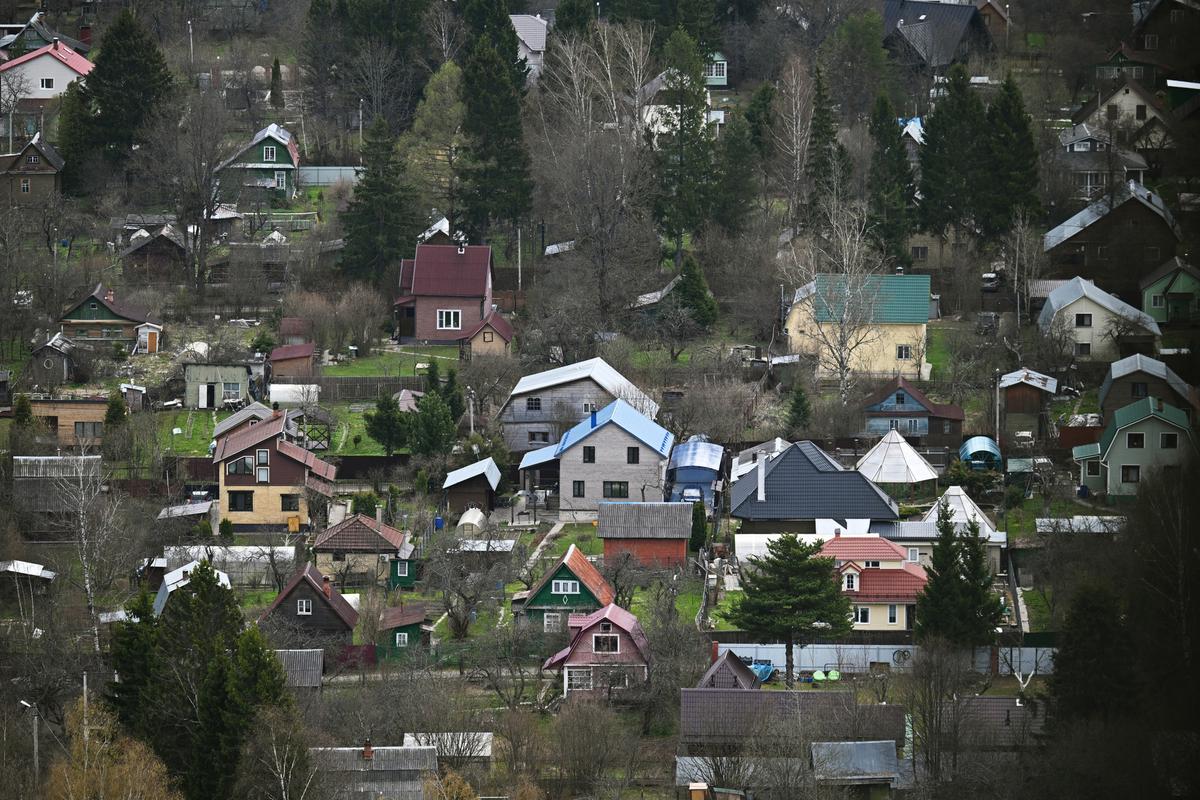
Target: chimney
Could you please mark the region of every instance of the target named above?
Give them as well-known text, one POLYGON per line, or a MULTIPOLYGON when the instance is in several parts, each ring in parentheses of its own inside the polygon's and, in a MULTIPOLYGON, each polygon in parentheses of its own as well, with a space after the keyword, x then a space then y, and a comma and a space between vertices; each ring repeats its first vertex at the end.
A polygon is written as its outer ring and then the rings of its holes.
POLYGON ((715 663, 719 656, 719 643, 715 640, 710 641, 710 664, 715 663))
MULTIPOLYGON (((332 588, 331 581, 329 576, 323 576, 323 584, 322 586, 323 592, 326 598, 331 598, 332 592, 332 588)), ((368 741, 368 750, 369 748, 369 739, 368 741)))
POLYGON ((369 761, 373 759, 373 750, 370 739, 369 737, 365 739, 362 751, 362 759, 369 761))
POLYGON ((834 533, 834 537, 837 538, 841 536, 841 529, 839 528, 835 528, 834 533))
POLYGON ((105 302, 109 302, 110 303, 115 301, 115 291, 111 288, 105 289, 104 298, 105 302))
POLYGON ((383 507, 380 503, 375 506, 375 518, 378 523, 382 524, 383 507))
POLYGON ((758 462, 757 471, 757 502, 765 502, 766 498, 765 485, 765 459, 758 462))

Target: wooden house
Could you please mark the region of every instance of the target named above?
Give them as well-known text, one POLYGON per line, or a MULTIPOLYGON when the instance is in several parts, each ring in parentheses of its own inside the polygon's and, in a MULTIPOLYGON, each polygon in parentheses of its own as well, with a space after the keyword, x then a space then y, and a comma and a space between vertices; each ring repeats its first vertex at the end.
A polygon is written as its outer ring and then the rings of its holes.
POLYGON ((317 357, 314 343, 303 343, 302 344, 284 345, 273 349, 268 358, 268 364, 272 379, 277 379, 276 375, 283 378, 298 377, 310 377, 318 374, 317 357))
POLYGON ((479 509, 485 512, 491 512, 495 506, 495 494, 501 479, 500 471, 494 460, 490 457, 447 473, 443 486, 446 509, 452 514, 461 514, 468 509, 479 509))
POLYGON ((908 442, 926 446, 957 447, 962 441, 963 409, 957 405, 933 403, 915 385, 899 375, 875 393, 864 405, 865 434, 870 437, 881 437, 890 430, 898 431, 908 442))
POLYGON ((509 346, 514 334, 511 324, 498 311, 494 310, 476 324, 464 331, 460 340, 460 349, 464 357, 479 355, 506 355, 509 351, 509 346))
POLYGON ((248 188, 265 192, 277 200, 288 201, 296 195, 300 156, 295 137, 286 129, 274 122, 259 131, 236 153, 217 168, 225 184, 222 188, 222 197, 233 203, 241 189, 248 188))
POLYGON ((1102 419, 1105 424, 1111 421, 1116 410, 1149 397, 1163 398, 1166 403, 1179 409, 1191 420, 1198 418, 1194 390, 1163 362, 1139 353, 1111 364, 1099 392, 1098 398, 1102 419))
POLYGON ((603 541, 605 562, 611 564, 627 553, 641 566, 672 569, 685 566, 691 533, 693 504, 684 502, 601 502, 598 508, 597 536, 603 541))
POLYGON ((329 527, 317 536, 313 546, 317 566, 325 575, 331 575, 340 586, 366 586, 386 584, 390 588, 410 588, 416 581, 416 563, 414 557, 414 547, 407 534, 383 522, 381 518, 382 507, 378 507, 376 516, 354 514, 329 527))
POLYGON ((323 574, 313 565, 307 565, 294 576, 260 618, 260 624, 268 625, 277 638, 336 644, 351 644, 359 616, 357 611, 333 585, 329 577, 323 574))
POLYGON ((543 670, 558 670, 562 675, 563 694, 569 701, 572 697, 610 701, 624 692, 638 687, 647 681, 650 659, 649 642, 636 617, 624 609, 610 603, 589 615, 571 614, 568 623, 571 639, 567 647, 550 657, 543 665, 543 670))
POLYGON ((25 381, 31 386, 41 389, 54 389, 61 385, 74 381, 74 356, 75 344, 67 337, 60 332, 54 334, 50 339, 33 350, 24 373, 25 381))
POLYGON ((1035 432, 1039 437, 1045 435, 1047 428, 1046 410, 1050 400, 1056 392, 1058 384, 1057 379, 1023 368, 1001 376, 999 382, 1002 422, 1002 430, 1009 434, 1021 430, 1035 432))
POLYGON ((398 658, 406 656, 418 650, 427 648, 429 644, 429 631, 426 625, 426 608, 422 605, 403 605, 384 609, 381 615, 376 646, 376 653, 379 658, 398 658))
POLYGON ((55 148, 43 139, 40 130, 27 144, 15 153, 0 155, 0 194, 9 205, 15 207, 42 204, 61 192, 61 173, 65 165, 64 160, 55 148))
POLYGON ((564 631, 568 615, 592 612, 612 603, 615 595, 610 584, 575 545, 571 544, 563 556, 531 589, 517 592, 512 599, 513 616, 524 623, 537 625, 547 632, 564 631))
POLYGON ((126 275, 148 283, 161 282, 178 282, 187 274, 185 268, 188 262, 188 244, 182 232, 171 222, 154 229, 139 229, 132 234, 128 246, 118 254, 126 275))
POLYGON ((106 415, 108 400, 106 396, 84 396, 67 395, 63 396, 44 396, 31 398, 32 415, 44 424, 54 435, 59 446, 69 448, 85 447, 96 448, 102 444, 104 433, 104 420, 106 415))
POLYGON ((714 655, 712 662, 697 684, 697 688, 732 689, 754 690, 760 688, 761 682, 757 675, 732 651, 728 649, 716 656, 718 647, 715 640, 712 644, 714 655))
POLYGON ((60 319, 60 331, 71 338, 77 345, 121 343, 131 350, 139 343, 145 323, 152 323, 158 330, 158 335, 154 336, 153 349, 148 345, 142 352, 157 352, 160 345, 162 328, 147 312, 119 302, 114 289, 98 284, 90 294, 72 305, 60 319))
POLYGON ((189 363, 184 365, 184 378, 185 390, 183 402, 186 408, 201 409, 220 409, 239 408, 250 398, 251 376, 251 367, 245 364, 213 364, 189 363))
POLYGON ((1197 446, 1187 415, 1180 409, 1165 403, 1161 398, 1148 397, 1118 409, 1112 415, 1098 443, 1081 445, 1072 449, 1072 458, 1079 466, 1079 484, 1094 493, 1112 497, 1137 495, 1142 481, 1151 479, 1155 472, 1180 468, 1197 456, 1197 446))
POLYGON ((1153 272, 1143 278, 1140 284, 1142 295, 1141 309, 1158 322, 1165 324, 1189 324, 1200 319, 1200 270, 1178 257, 1173 257, 1153 272))

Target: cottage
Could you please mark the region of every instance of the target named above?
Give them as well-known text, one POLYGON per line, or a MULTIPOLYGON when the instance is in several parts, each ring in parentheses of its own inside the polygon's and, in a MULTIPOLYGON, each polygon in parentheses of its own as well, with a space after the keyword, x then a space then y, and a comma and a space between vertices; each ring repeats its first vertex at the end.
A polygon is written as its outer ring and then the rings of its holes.
POLYGON ((1067 331, 1073 341, 1073 354, 1078 360, 1112 362, 1133 352, 1155 352, 1161 332, 1157 322, 1151 317, 1085 279, 1077 277, 1052 292, 1038 318, 1038 325, 1045 335, 1059 329, 1067 331))
POLYGON ((33 350, 24 372, 26 382, 31 386, 53 390, 62 384, 74 382, 74 343, 62 333, 58 332, 52 335, 50 339, 33 350))
POLYGON ((525 454, 519 468, 533 484, 541 484, 541 471, 546 470, 552 475, 554 465, 558 468, 560 512, 595 511, 601 500, 660 500, 664 495, 666 469, 674 435, 637 411, 625 401, 618 399, 587 417, 564 434, 558 443, 525 454))
POLYGON ((271 419, 224 436, 216 442, 212 462, 218 468, 220 518, 231 520, 235 531, 264 531, 285 530, 297 532, 310 526, 308 490, 332 498, 336 468, 288 440, 286 436, 287 416, 279 413, 271 419))
POLYGON ((617 399, 623 399, 643 415, 652 418, 658 414, 658 405, 600 357, 587 360, 522 377, 514 387, 497 415, 497 419, 503 430, 506 443, 512 452, 521 453, 539 448, 558 440, 564 431, 577 422, 582 415, 607 406, 617 399))
POLYGON ((710 515, 715 507, 715 498, 721 479, 721 472, 724 461, 724 450, 720 445, 710 442, 702 435, 695 435, 685 442, 676 446, 672 451, 667 474, 669 488, 669 497, 672 502, 703 502, 710 515))
POLYGON ((228 183, 222 193, 223 197, 236 198, 238 191, 232 187, 248 187, 265 191, 271 195, 283 200, 289 200, 296 195, 297 179, 300 157, 295 138, 291 133, 276 123, 272 123, 259 131, 235 154, 218 167, 218 172, 229 176, 228 183))
POLYGON ((0 25, 0 62, 18 51, 27 52, 44 47, 52 43, 57 39, 78 53, 87 54, 91 48, 90 44, 70 37, 49 27, 43 19, 46 12, 39 9, 24 23, 6 24, 0 25))
POLYGON ((938 473, 900 434, 896 429, 891 430, 857 462, 855 469, 874 483, 881 484, 914 485, 937 479, 938 473))
POLYGON ((919 72, 942 72, 953 63, 965 63, 972 54, 987 54, 994 46, 988 24, 974 3, 954 4, 908 0, 885 0, 883 7, 884 31, 883 45, 900 64, 919 72))
POLYGON ((514 334, 511 324, 498 311, 493 310, 477 323, 463 332, 462 337, 459 341, 461 354, 465 359, 476 355, 489 356, 506 355, 509 351, 509 346, 514 334))
POLYGON ((509 17, 517 35, 518 47, 517 59, 525 59, 528 69, 527 84, 536 84, 541 73, 545 54, 549 22, 540 15, 514 14, 509 17))
POLYGON ((1002 429, 1007 435, 1019 431, 1036 431, 1038 438, 1044 437, 1048 429, 1047 409, 1049 401, 1057 391, 1058 383, 1056 379, 1025 368, 1001 375, 998 385, 1001 399, 1002 429))
POLYGON ((978 536, 984 543, 993 574, 1000 572, 1003 552, 1007 545, 1007 532, 998 531, 990 519, 960 486, 951 486, 943 493, 938 502, 918 520, 876 522, 871 524, 869 532, 880 536, 905 549, 905 561, 928 566, 931 562, 932 548, 938 536, 936 524, 938 508, 943 500, 949 507, 952 521, 958 533, 967 530, 969 523, 974 521, 978 527, 978 536))
POLYGON ((388 588, 411 587, 416 579, 414 547, 407 534, 382 522, 380 506, 375 517, 362 514, 354 514, 328 528, 317 537, 313 545, 317 568, 327 575, 333 575, 338 584, 344 587, 377 585, 386 581, 388 588))
POLYGON ((495 508, 495 494, 501 480, 500 471, 493 458, 489 457, 472 464, 452 471, 447 474, 443 486, 446 508, 451 514, 461 514, 469 508, 480 509, 489 512, 495 508))
MULTIPOLYGON (((1072 117, 1072 122, 1076 124, 1085 123, 1095 129, 1107 128, 1115 131, 1118 143, 1132 146, 1144 152, 1171 149, 1176 146, 1177 128, 1165 103, 1138 80, 1123 76, 1121 82, 1105 94, 1099 93, 1088 99, 1072 117)), ((1150 63, 1143 59, 1142 64, 1150 63)))
POLYGON ((251 367, 245 364, 219 364, 189 363, 184 365, 184 380, 185 386, 184 407, 196 409, 238 409, 250 399, 251 375, 251 367))
POLYGON ((16 153, 0 155, 0 194, 10 206, 29 206, 43 203, 61 193, 61 173, 66 163, 56 149, 42 138, 40 131, 16 153))
POLYGON ((57 38, 52 41, 19 57, 0 63, 0 81, 25 87, 20 99, 34 102, 41 106, 61 96, 70 84, 88 75, 94 66, 88 59, 57 38))
POLYGON ((279 380, 283 382, 293 382, 289 378, 298 377, 310 377, 316 375, 318 371, 315 345, 311 343, 285 345, 272 349, 268 359, 268 367, 271 373, 272 380, 279 380))
MULTIPOLYGON (((153 611, 156 616, 161 616, 169 600, 173 593, 188 586, 194 573, 204 562, 193 560, 165 574, 158 588, 153 604, 153 611)), ((226 589, 231 589, 231 583, 228 575, 218 570, 212 570, 215 574, 218 584, 226 589)))
POLYGON ((624 554, 628 554, 639 564, 646 567, 675 568, 685 566, 691 533, 693 503, 684 502, 601 502, 598 507, 597 536, 603 541, 605 563, 613 563, 624 554))
POLYGON ((1046 159, 1051 168, 1060 172, 1073 188, 1076 199, 1091 202, 1095 200, 1113 184, 1124 185, 1129 181, 1143 183, 1149 167, 1145 158, 1137 152, 1124 149, 1112 143, 1110 129, 1097 129, 1084 122, 1059 132, 1059 144, 1046 159))
POLYGON ((1197 399, 1194 390, 1163 362, 1140 354, 1136 354, 1111 364, 1099 392, 1098 397, 1102 419, 1107 424, 1118 409, 1148 397, 1162 398, 1170 405, 1181 410, 1191 420, 1195 415, 1197 399))
POLYGON ((415 258, 402 260, 398 296, 394 303, 398 340, 457 344, 464 339, 464 331, 473 331, 476 325, 493 311, 493 269, 491 248, 487 246, 417 244, 415 258))
POLYGON ((1141 309, 1159 323, 1189 324, 1200 318, 1200 271, 1179 257, 1173 257, 1156 270, 1143 278, 1139 284, 1142 295, 1141 309))
POLYGON ((178 281, 187 273, 183 270, 188 262, 188 243, 182 232, 172 223, 167 223, 156 229, 141 228, 131 235, 128 246, 118 254, 128 277, 136 277, 148 283, 178 281))
POLYGON ((568 614, 587 614, 611 604, 615 598, 612 587, 576 546, 572 543, 556 564, 548 570, 532 588, 515 593, 512 598, 512 609, 514 617, 525 623, 539 626, 544 632, 556 632, 564 630, 568 614))
POLYGON ((376 655, 381 658, 398 658, 403 657, 428 646, 432 626, 426 626, 426 608, 422 605, 403 605, 385 608, 380 617, 378 638, 376 644, 376 655))
POLYGON ((244 407, 218 422, 213 431, 213 440, 219 439, 229 434, 273 417, 275 412, 269 407, 260 402, 255 401, 244 407))
POLYGON ((102 443, 104 434, 104 423, 108 402, 107 396, 64 395, 60 396, 39 396, 31 399, 32 415, 49 429, 55 436, 57 443, 60 447, 75 448, 99 447, 102 443))
POLYGON ((614 694, 639 686, 647 681, 651 656, 648 641, 636 616, 612 603, 588 615, 571 614, 569 622, 571 640, 568 646, 545 661, 543 670, 558 669, 562 674, 564 698, 612 699, 614 694))
POLYGON ((312 341, 312 321, 301 317, 281 317, 278 334, 282 345, 304 344, 312 341))
POLYGON ((908 440, 929 446, 957 447, 962 441, 963 410, 958 405, 933 403, 915 386, 902 376, 897 376, 867 400, 864 406, 865 434, 870 437, 881 436, 889 431, 898 431, 908 440))
POLYGON ((60 332, 72 338, 78 345, 101 344, 111 347, 111 343, 118 342, 133 350, 141 338, 141 330, 146 323, 152 323, 159 329, 152 344, 148 342, 143 352, 157 352, 162 330, 157 321, 144 311, 118 302, 114 290, 98 283, 94 290, 86 297, 72 305, 60 319, 60 332))
POLYGON ((333 585, 329 577, 323 574, 313 565, 308 565, 296 573, 260 618, 259 623, 270 627, 277 638, 333 644, 351 644, 359 615, 355 608, 333 585))
POLYGON ((696 688, 756 690, 761 686, 761 681, 756 673, 732 651, 728 649, 716 656, 717 644, 714 640, 712 644, 714 657, 709 667, 699 681, 696 688))
POLYGON ((920 564, 908 560, 908 554, 903 548, 877 535, 844 536, 836 534, 824 543, 819 554, 823 557, 832 558, 841 582, 843 595, 851 600, 854 630, 913 630, 917 598, 925 587, 927 576, 920 564))
POLYGON ((436 775, 438 770, 437 748, 432 746, 403 746, 373 747, 369 739, 362 747, 332 747, 310 748, 309 754, 316 772, 322 776, 322 785, 329 785, 329 796, 338 800, 426 800, 424 788, 426 780, 436 775))
POLYGON ((1091 492, 1111 497, 1131 497, 1137 494, 1142 480, 1150 477, 1155 471, 1178 469, 1195 456, 1197 449, 1187 414, 1157 397, 1149 397, 1115 410, 1098 443, 1078 446, 1072 449, 1073 460, 1080 466, 1079 483, 1091 492))

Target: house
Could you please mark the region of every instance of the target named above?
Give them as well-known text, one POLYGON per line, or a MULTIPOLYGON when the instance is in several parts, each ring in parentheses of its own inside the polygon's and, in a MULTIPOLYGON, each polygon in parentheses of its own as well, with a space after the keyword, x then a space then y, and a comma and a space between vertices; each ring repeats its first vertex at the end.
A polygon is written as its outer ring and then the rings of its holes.
MULTIPOLYGON (((297 189, 297 176, 300 158, 298 147, 294 135, 276 123, 272 123, 259 131, 236 153, 218 167, 218 172, 230 174, 229 184, 264 190, 274 197, 283 200, 289 200, 295 196, 297 189)), ((231 198, 237 195, 228 186, 223 196, 231 198)))
POLYGON ((943 72, 951 63, 966 62, 971 55, 989 53, 993 48, 992 38, 985 18, 974 4, 955 4, 909 0, 885 0, 883 7, 883 44, 897 62, 915 71, 943 72))
POLYGON ((12 487, 12 507, 20 513, 25 532, 43 532, 49 528, 61 528, 61 523, 53 518, 76 511, 65 500, 60 488, 63 483, 103 483, 101 454, 88 455, 13 456, 11 469, 12 487))
POLYGON ((918 563, 909 561, 906 550, 886 539, 875 535, 843 536, 836 533, 822 544, 820 556, 834 559, 834 567, 839 576, 843 595, 851 600, 854 630, 913 630, 917 599, 928 581, 924 568, 918 563))
POLYGON ((509 18, 517 34, 518 48, 517 59, 524 59, 528 67, 527 83, 531 85, 536 84, 542 71, 550 22, 540 15, 512 14, 509 18))
POLYGON ((0 63, 0 80, 12 86, 24 85, 19 98, 42 105, 61 96, 71 83, 88 75, 94 66, 86 57, 58 39, 13 59, 0 63))
POLYGON ((1056 379, 1026 368, 1001 375, 998 385, 1001 401, 1002 429, 1007 435, 1019 431, 1036 431, 1038 438, 1044 437, 1048 430, 1047 410, 1049 401, 1057 391, 1058 383, 1056 379))
POLYGON ((1065 329, 1073 343, 1073 355, 1080 361, 1114 361, 1132 352, 1155 352, 1161 332, 1157 322, 1148 315, 1085 279, 1077 277, 1050 293, 1038 319, 1038 325, 1044 334, 1051 334, 1057 326, 1065 329))
POLYGON ((88 447, 97 447, 102 444, 104 433, 104 423, 108 402, 107 395, 65 395, 61 396, 40 396, 31 398, 32 415, 54 433, 58 446, 67 448, 88 447))
POLYGON ((1135 23, 1127 40, 1128 46, 1138 54, 1162 59, 1181 72, 1193 74, 1200 59, 1192 46, 1200 32, 1200 8, 1190 0, 1157 0, 1133 6, 1135 23))
POLYGON ((1162 264, 1164 259, 1172 256, 1182 236, 1180 228, 1162 198, 1132 180, 1117 186, 1084 209, 1045 234, 1042 249, 1051 263, 1048 272, 1069 278, 1078 276, 1104 285, 1130 303, 1140 303, 1139 282, 1162 264))
POLYGON ((703 502, 710 515, 715 507, 715 498, 721 479, 724 460, 724 449, 720 445, 710 442, 702 435, 695 435, 687 441, 676 446, 672 451, 667 473, 669 489, 669 499, 673 502, 703 502))
POLYGON ((882 436, 889 431, 897 431, 910 441, 929 446, 956 447, 961 444, 964 412, 958 405, 933 403, 919 389, 903 376, 896 376, 864 404, 865 432, 868 437, 882 436))
POLYGON ((300 317, 282 317, 279 326, 279 335, 281 344, 286 345, 304 344, 312 341, 312 320, 300 317))
POLYGON ((1140 482, 1157 470, 1178 469, 1196 455, 1196 445, 1186 412, 1155 397, 1148 397, 1114 411, 1098 443, 1076 446, 1072 451, 1073 460, 1080 465, 1079 482, 1093 493, 1116 497, 1128 497, 1137 495, 1140 482))
POLYGON ((329 527, 317 536, 312 546, 318 570, 327 575, 331 575, 340 586, 371 586, 386 582, 389 588, 411 587, 416 581, 416 564, 414 556, 414 547, 407 534, 381 521, 382 507, 378 507, 376 517, 360 514, 354 514, 329 527))
POLYGON ((443 486, 446 508, 450 513, 461 514, 469 508, 481 509, 488 512, 495 508, 495 493, 501 480, 500 471, 493 458, 489 457, 472 464, 452 471, 447 474, 443 486))
POLYGON ((427 800, 424 788, 426 780, 436 775, 438 770, 437 748, 432 746, 403 746, 373 747, 368 739, 362 747, 332 747, 310 748, 309 755, 316 772, 321 776, 322 786, 328 786, 328 796, 334 800, 427 800))
MULTIPOLYGON (((672 95, 673 90, 668 87, 669 71, 663 71, 643 85, 638 91, 634 99, 636 105, 641 108, 642 131, 649 139, 652 145, 656 144, 658 135, 668 135, 671 130, 675 101, 672 95)), ((707 85, 708 77, 705 76, 704 92, 706 111, 706 123, 714 128, 714 135, 719 134, 720 127, 724 120, 724 111, 712 109, 712 101, 707 85)), ((554 255, 574 249, 575 241, 567 241, 547 248, 546 255, 554 255)))
POLYGON ((306 649, 274 650, 285 674, 285 686, 296 695, 316 694, 321 690, 324 665, 324 650, 318 648, 306 649))
POLYGON ((315 345, 310 342, 301 344, 285 345, 274 348, 271 352, 268 359, 268 365, 273 379, 279 379, 295 377, 310 377, 316 375, 318 370, 315 345))
POLYGON ((244 364, 219 364, 189 363, 184 365, 185 392, 183 400, 185 408, 203 409, 238 408, 250 399, 251 375, 251 368, 244 364))
POLYGON ((172 222, 155 229, 140 228, 130 236, 129 245, 119 253, 118 257, 122 262, 125 274, 151 282, 178 281, 185 273, 184 268, 188 261, 188 244, 182 232, 172 222))
POLYGON ((1035 697, 1013 697, 974 695, 966 695, 947 705, 946 716, 958 731, 958 746, 965 752, 1010 752, 1039 746, 1046 725, 1047 709, 1043 702, 1035 697))
POLYGON ((298 571, 261 616, 258 623, 270 627, 278 638, 293 638, 311 642, 350 644, 360 615, 346 598, 333 585, 329 577, 310 564, 298 571))
POLYGON ((482 319, 466 330, 459 341, 462 356, 466 358, 476 355, 488 356, 505 355, 509 352, 509 346, 514 334, 511 324, 497 310, 493 310, 482 319))
POLYGON ((1118 85, 1106 94, 1098 93, 1082 105, 1071 117, 1072 124, 1086 123, 1094 129, 1112 129, 1118 143, 1131 146, 1143 151, 1173 149, 1176 145, 1177 127, 1163 101, 1145 87, 1141 81, 1126 77, 1118 85))
POLYGON ((575 545, 571 544, 556 564, 530 589, 516 592, 512 598, 512 609, 514 617, 525 623, 539 626, 545 633, 565 630, 568 614, 589 614, 611 604, 614 599, 614 591, 608 582, 575 545))
POLYGON ((494 277, 491 248, 485 245, 435 245, 417 244, 414 259, 402 259, 399 286, 399 296, 393 304, 396 321, 397 337, 402 341, 453 343, 461 342, 465 331, 470 331, 494 310, 492 294, 494 277))
POLYGON ((564 698, 613 699, 613 693, 635 688, 647 681, 651 657, 648 640, 636 617, 625 609, 610 603, 588 615, 571 614, 569 620, 570 644, 544 662, 542 670, 557 670, 562 674, 564 698))
POLYGON ((617 399, 622 399, 645 416, 652 418, 658 414, 658 405, 632 383, 600 358, 595 358, 522 377, 514 387, 496 417, 503 430, 506 443, 512 452, 521 453, 542 447, 555 441, 583 415, 608 405, 617 399))
POLYGON ((881 741, 829 742, 814 742, 810 745, 812 774, 819 785, 845 787, 846 792, 854 792, 850 796, 870 798, 887 798, 902 781, 902 772, 894 741, 881 741))
POLYGON ((937 502, 918 520, 872 525, 870 531, 906 548, 906 561, 929 565, 932 553, 932 547, 938 535, 936 527, 939 507, 943 501, 948 505, 952 522, 960 532, 966 529, 972 521, 977 525, 980 539, 984 540, 993 574, 1000 572, 1002 553, 1007 544, 1007 532, 997 530, 989 517, 960 486, 950 486, 943 493, 937 502))
MULTIPOLYGON (((715 657, 706 671, 697 684, 697 688, 755 690, 761 686, 761 681, 755 672, 732 651, 727 649, 715 657)), ((712 649, 717 650, 715 641, 712 649)))
MULTIPOLYGON (((153 611, 155 616, 161 616, 172 594, 190 584, 191 576, 202 562, 198 560, 193 560, 167 573, 163 577, 162 582, 159 586, 153 602, 153 611)), ((214 569, 218 584, 226 589, 232 589, 229 577, 226 573, 214 569)))
POLYGON ((58 332, 53 334, 49 340, 34 349, 24 371, 24 379, 29 385, 40 388, 53 389, 63 384, 74 382, 74 343, 62 333, 58 332))
POLYGON ((332 498, 336 468, 288 440, 285 435, 288 421, 286 415, 278 411, 274 418, 224 436, 216 442, 211 462, 218 468, 220 519, 230 519, 235 531, 260 531, 285 530, 296 532, 307 528, 310 523, 307 490, 332 498))
POLYGON ((876 484, 894 484, 913 485, 937 479, 938 473, 905 439, 896 429, 891 429, 857 462, 855 469, 876 484))
POLYGON ((872 520, 896 520, 900 512, 895 501, 859 472, 843 469, 839 463, 814 443, 804 441, 792 445, 781 453, 757 462, 752 474, 744 474, 731 488, 730 515, 741 521, 740 533, 820 533, 837 529, 865 531, 872 520))
POLYGON ((1156 87, 1161 85, 1172 71, 1171 65, 1159 54, 1153 51, 1140 51, 1133 48, 1128 43, 1122 42, 1108 54, 1106 58, 1095 65, 1096 86, 1107 88, 1130 79, 1145 87, 1156 87))
POLYGON ((1102 419, 1106 423, 1110 422, 1118 409, 1149 397, 1162 398, 1170 405, 1182 411, 1191 420, 1195 417, 1197 399, 1194 390, 1163 362, 1140 354, 1136 354, 1111 364, 1098 394, 1098 398, 1102 419))
POLYGON ((598 411, 594 410, 581 421, 563 434, 559 442, 525 454, 519 465, 527 480, 535 486, 544 482, 542 472, 552 474, 557 466, 560 512, 595 511, 602 500, 657 500, 663 498, 668 458, 675 436, 619 398, 598 411))
POLYGON ((54 147, 43 139, 40 131, 18 151, 0 156, 0 192, 9 206, 27 206, 41 204, 61 193, 61 173, 66 163, 54 147))
POLYGON ((219 439, 233 432, 269 419, 274 416, 274 410, 260 402, 255 401, 244 407, 222 420, 218 421, 213 430, 213 440, 219 439))
POLYGON ((430 632, 433 628, 426 625, 426 608, 422 605, 402 605, 385 608, 382 612, 378 628, 379 633, 376 643, 376 655, 381 658, 397 658, 402 657, 427 646, 429 638, 427 627, 430 632))
POLYGON ((975 4, 993 41, 997 42, 1006 35, 1010 24, 1010 18, 1006 5, 996 0, 976 0, 975 4))
POLYGON ((1139 283, 1142 297, 1141 307, 1145 313, 1160 323, 1174 323, 1189 324, 1200 318, 1200 270, 1178 257, 1173 257, 1156 270, 1145 276, 1139 283))
POLYGON ((709 89, 720 88, 727 88, 729 84, 728 79, 728 60, 724 54, 715 50, 708 58, 705 64, 704 71, 705 84, 709 89))
POLYGON ((1059 132, 1059 146, 1049 153, 1046 160, 1052 169, 1060 171, 1073 188, 1075 198, 1089 202, 1096 200, 1113 184, 1124 185, 1131 180, 1142 184, 1149 168, 1146 159, 1135 151, 1127 150, 1113 144, 1109 130, 1096 129, 1085 123, 1081 123, 1059 132))
POLYGON ((889 376, 906 374, 914 378, 926 377, 928 369, 925 359, 930 300, 930 277, 926 275, 869 275, 849 286, 845 277, 820 273, 813 281, 797 290, 787 314, 786 327, 790 352, 810 354, 818 358, 817 375, 827 376, 831 369, 827 342, 836 340, 840 331, 870 325, 873 333, 851 355, 851 368, 855 373, 889 376))
POLYGON ((98 284, 94 290, 87 296, 73 304, 59 320, 60 331, 73 339, 76 345, 101 344, 110 347, 112 342, 118 342, 132 349, 138 344, 147 322, 157 329, 151 350, 149 341, 144 352, 157 352, 162 330, 158 322, 143 310, 118 302, 114 289, 98 284))
POLYGON ((598 505, 597 536, 603 541, 605 563, 612 564, 622 555, 628 553, 640 566, 660 568, 676 568, 686 565, 692 522, 692 503, 680 502, 603 502, 598 505))
POLYGON ((41 48, 52 43, 57 39, 78 53, 88 53, 91 48, 90 43, 71 38, 51 28, 44 22, 43 17, 46 12, 40 9, 33 13, 26 23, 0 24, 0 62, 17 52, 27 52, 41 48))

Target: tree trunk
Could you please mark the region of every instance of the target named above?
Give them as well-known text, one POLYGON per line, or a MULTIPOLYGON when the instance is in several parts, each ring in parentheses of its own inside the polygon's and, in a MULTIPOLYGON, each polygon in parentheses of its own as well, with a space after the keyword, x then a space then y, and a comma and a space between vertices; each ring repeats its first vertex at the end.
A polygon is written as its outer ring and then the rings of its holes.
POLYGON ((794 635, 790 630, 786 635, 785 639, 786 655, 786 667, 785 684, 788 689, 794 688, 794 635))

